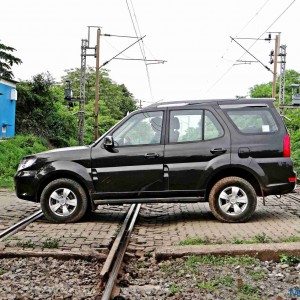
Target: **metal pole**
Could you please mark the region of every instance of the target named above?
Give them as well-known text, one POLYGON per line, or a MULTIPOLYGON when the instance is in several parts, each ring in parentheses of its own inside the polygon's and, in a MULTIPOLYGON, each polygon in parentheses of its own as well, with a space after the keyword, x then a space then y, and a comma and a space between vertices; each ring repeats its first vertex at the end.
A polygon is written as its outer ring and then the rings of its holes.
POLYGON ((100 84, 99 76, 100 56, 100 39, 101 31, 99 27, 97 30, 97 35, 96 54, 96 73, 95 92, 95 96, 94 115, 94 139, 97 140, 99 136, 99 94, 100 84))
POLYGON ((276 98, 276 90, 277 72, 278 54, 279 50, 280 40, 280 36, 278 33, 275 38, 275 42, 274 59, 274 68, 273 75, 272 92, 272 98, 276 98))
POLYGON ((84 137, 84 131, 85 111, 85 91, 86 71, 86 53, 88 45, 88 40, 84 39, 82 39, 81 50, 81 59, 80 80, 80 98, 79 102, 78 123, 78 143, 79 145, 83 145, 84 137))
POLYGON ((280 78, 279 97, 279 102, 280 112, 283 117, 284 113, 285 97, 285 76, 286 58, 286 45, 281 45, 280 48, 281 65, 280 66, 280 78))

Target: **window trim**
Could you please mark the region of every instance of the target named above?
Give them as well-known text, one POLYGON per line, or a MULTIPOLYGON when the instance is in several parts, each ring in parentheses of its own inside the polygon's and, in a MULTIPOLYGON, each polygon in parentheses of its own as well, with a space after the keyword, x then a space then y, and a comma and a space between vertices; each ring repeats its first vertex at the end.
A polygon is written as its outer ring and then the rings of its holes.
POLYGON ((117 127, 112 130, 114 131, 109 132, 108 136, 109 135, 113 136, 114 133, 122 126, 133 117, 139 114, 144 114, 148 113, 161 112, 162 114, 162 128, 161 132, 160 143, 152 144, 147 144, 129 145, 120 145, 113 147, 117 149, 122 148, 149 146, 160 146, 164 144, 163 133, 164 135, 165 129, 166 116, 165 112, 167 111, 159 109, 161 110, 140 111, 138 111, 134 114, 125 120, 117 127))
POLYGON ((272 110, 268 107, 260 107, 256 106, 254 107, 250 107, 248 106, 247 108, 255 109, 259 109, 270 112, 271 116, 272 116, 275 123, 277 127, 277 130, 272 132, 268 132, 252 133, 246 133, 241 131, 233 121, 230 116, 229 117, 228 111, 232 111, 236 110, 243 111, 246 107, 233 108, 229 108, 223 109, 224 114, 225 114, 229 121, 237 131, 239 133, 246 136, 251 135, 263 135, 261 136, 270 135, 274 135, 278 133, 280 128, 280 127, 274 114, 272 110))
POLYGON ((207 108, 200 108, 192 109, 189 107, 190 108, 170 109, 168 111, 167 117, 166 135, 166 139, 165 143, 166 145, 187 144, 191 144, 214 141, 218 139, 224 137, 225 133, 224 127, 223 126, 216 115, 213 111, 207 108), (202 111, 202 139, 200 140, 194 141, 174 142, 170 142, 170 118, 171 112, 176 111, 185 111, 187 110, 198 111, 202 111), (205 140, 204 137, 204 125, 205 115, 205 111, 209 111, 215 118, 219 124, 222 129, 222 135, 219 136, 213 139, 209 139, 205 140))

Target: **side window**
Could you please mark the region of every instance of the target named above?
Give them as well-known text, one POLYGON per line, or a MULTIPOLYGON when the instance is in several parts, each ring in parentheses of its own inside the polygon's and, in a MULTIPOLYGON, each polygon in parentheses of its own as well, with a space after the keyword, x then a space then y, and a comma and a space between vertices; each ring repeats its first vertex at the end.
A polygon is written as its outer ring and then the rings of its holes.
POLYGON ((205 110, 204 129, 204 140, 209 140, 217 138, 223 135, 223 130, 220 124, 217 120, 216 118, 210 111, 206 110, 205 110))
POLYGON ((268 133, 277 132, 278 128, 274 119, 270 111, 264 108, 245 108, 241 109, 237 109, 227 110, 227 114, 239 130, 243 133, 255 134, 264 133, 268 133))
POLYGON ((160 144, 161 142, 162 123, 163 117, 163 111, 156 111, 154 112, 145 112, 136 114, 119 127, 113 134, 113 136, 116 146, 144 145, 153 144, 160 144))
POLYGON ((177 110, 175 111, 171 111, 170 114, 169 138, 169 143, 186 142, 191 142, 203 140, 202 139, 203 130, 202 132, 203 114, 203 110, 177 110))

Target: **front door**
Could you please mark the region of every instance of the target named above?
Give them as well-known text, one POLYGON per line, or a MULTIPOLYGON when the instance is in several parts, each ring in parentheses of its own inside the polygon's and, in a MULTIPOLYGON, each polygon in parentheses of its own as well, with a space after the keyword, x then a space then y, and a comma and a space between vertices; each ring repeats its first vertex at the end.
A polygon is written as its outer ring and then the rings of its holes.
POLYGON ((218 114, 210 107, 206 108, 202 107, 197 109, 175 109, 169 111, 168 126, 168 136, 165 147, 165 153, 164 168, 168 171, 169 183, 169 196, 201 196, 204 194, 203 185, 206 176, 218 165, 230 162, 230 135, 225 123, 215 116, 218 114))
POLYGON ((163 168, 164 146, 162 138, 163 133, 164 115, 163 111, 152 111, 136 113, 118 126, 111 134, 114 140, 114 148, 110 151, 105 149, 102 141, 92 149, 92 175, 97 193, 95 197, 101 199, 116 198, 128 198, 147 197, 149 193, 157 195, 164 190, 165 186, 163 180, 163 168))

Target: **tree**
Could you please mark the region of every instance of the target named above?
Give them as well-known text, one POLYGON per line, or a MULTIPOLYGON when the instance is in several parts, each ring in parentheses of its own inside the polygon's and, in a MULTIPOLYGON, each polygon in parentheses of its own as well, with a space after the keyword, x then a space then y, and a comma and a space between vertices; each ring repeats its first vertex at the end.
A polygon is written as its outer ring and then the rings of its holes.
POLYGON ((72 144, 76 144, 76 117, 66 106, 63 99, 64 95, 61 87, 55 85, 52 76, 48 73, 43 73, 35 76, 31 80, 21 82, 17 84, 18 96, 16 115, 16 129, 17 133, 28 134, 33 134, 46 139, 54 146, 64 146, 72 144))
MULTIPOLYGON (((100 70, 100 101, 99 105, 100 109, 99 114, 99 123, 100 135, 101 135, 117 122, 124 117, 127 113, 137 109, 136 101, 133 96, 128 90, 124 84, 117 84, 110 79, 107 70, 100 70)), ((95 82, 96 78, 94 68, 88 67, 86 73, 86 104, 85 108, 86 112, 85 133, 85 142, 88 143, 92 142, 93 138, 94 122, 93 114, 94 110, 95 90, 95 82)), ((66 80, 70 80, 73 91, 74 97, 79 97, 80 79, 80 68, 66 70, 66 75, 62 77, 62 86, 66 80)), ((79 108, 76 106, 72 109, 75 111, 79 108)))
POLYGON ((11 53, 15 51, 15 49, 13 47, 7 46, 1 43, 0 44, 0 77, 7 79, 13 79, 14 76, 12 71, 11 70, 11 69, 14 64, 18 65, 22 63, 21 59, 18 58, 11 54, 11 53))

